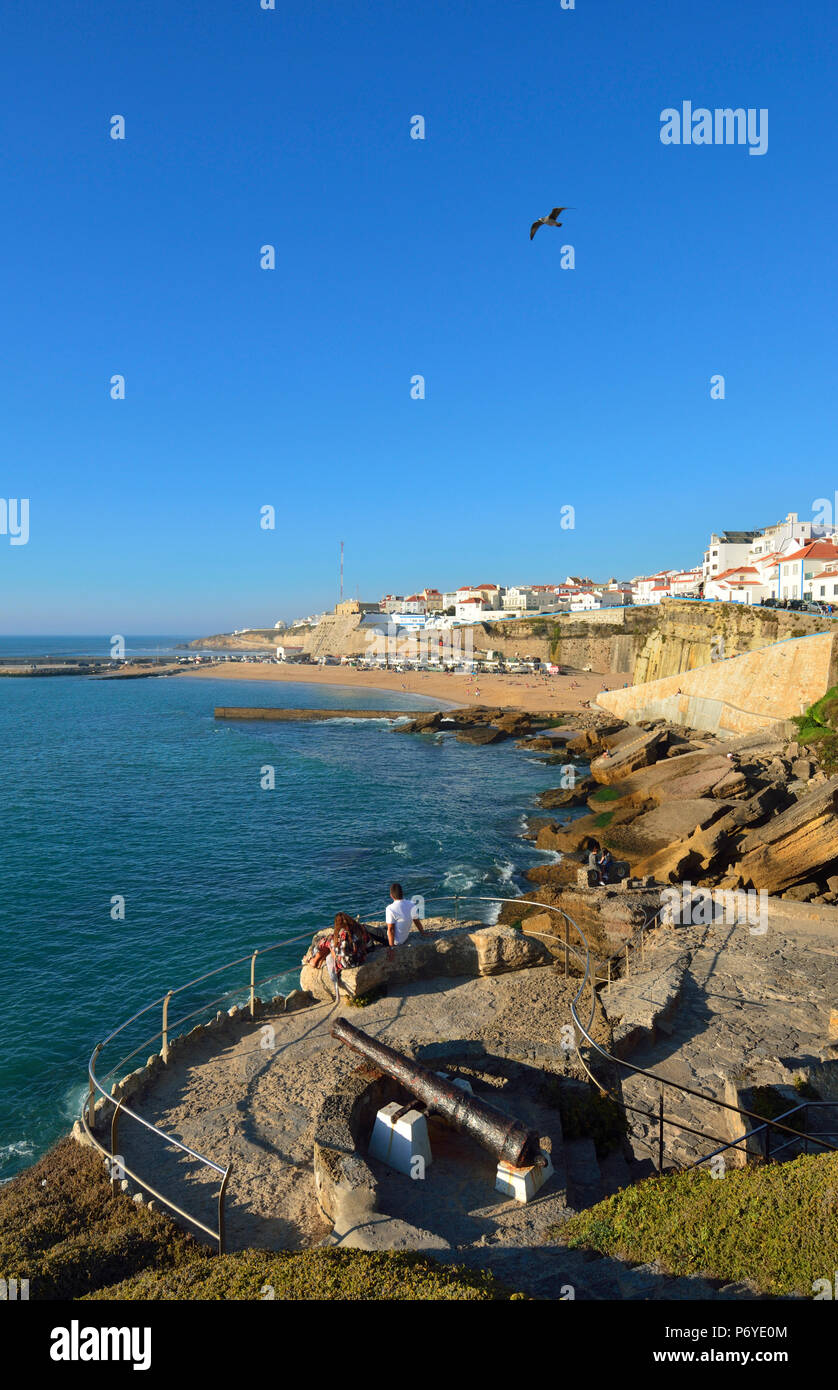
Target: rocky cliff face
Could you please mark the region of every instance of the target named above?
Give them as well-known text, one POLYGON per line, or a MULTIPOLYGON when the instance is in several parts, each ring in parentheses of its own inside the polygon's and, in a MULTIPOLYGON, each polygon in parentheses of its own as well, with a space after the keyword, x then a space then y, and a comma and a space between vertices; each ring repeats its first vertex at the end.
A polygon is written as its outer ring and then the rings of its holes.
POLYGON ((660 606, 658 620, 637 651, 634 669, 634 683, 638 684, 689 671, 697 667, 752 651, 791 637, 831 630, 830 621, 811 615, 735 604, 665 601, 660 606))
MULTIPOLYGON (((472 634, 475 653, 495 650, 507 657, 536 656, 545 661, 551 659, 573 668, 623 674, 631 685, 687 671, 720 659, 742 654, 790 637, 831 629, 829 621, 808 615, 729 604, 664 600, 662 605, 546 618, 530 617, 502 622, 476 623, 472 634)), ((222 635, 189 642, 190 647, 209 646, 244 650, 282 643, 299 646, 314 659, 324 655, 362 656, 369 651, 370 629, 357 615, 329 615, 314 629, 254 632, 237 637, 222 635)), ((382 626, 386 629, 387 615, 381 615, 382 626)))

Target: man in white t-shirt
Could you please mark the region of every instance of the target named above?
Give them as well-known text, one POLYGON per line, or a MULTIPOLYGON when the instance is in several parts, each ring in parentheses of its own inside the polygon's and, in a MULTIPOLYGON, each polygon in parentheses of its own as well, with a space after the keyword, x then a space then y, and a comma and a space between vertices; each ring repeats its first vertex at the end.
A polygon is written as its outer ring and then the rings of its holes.
POLYGON ((402 886, 398 883, 393 883, 390 887, 391 902, 386 909, 386 924, 390 959, 395 945, 401 945, 408 937, 411 927, 415 923, 418 931, 423 935, 424 929, 418 914, 418 908, 414 902, 404 898, 402 886))

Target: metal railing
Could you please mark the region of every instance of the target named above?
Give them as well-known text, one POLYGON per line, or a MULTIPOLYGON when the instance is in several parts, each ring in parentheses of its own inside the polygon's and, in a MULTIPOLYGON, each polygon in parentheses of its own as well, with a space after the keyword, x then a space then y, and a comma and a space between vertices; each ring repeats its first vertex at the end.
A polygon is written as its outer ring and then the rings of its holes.
MULTIPOLYGON (((606 1051, 593 1038, 578 1016, 576 1005, 584 990, 584 981, 570 1007, 574 1023, 589 1046, 613 1067, 621 1067, 633 1075, 646 1077, 659 1087, 657 1110, 650 1110, 629 1103, 607 1086, 592 1070, 579 1048, 576 1053, 589 1078, 624 1111, 638 1114, 653 1122, 657 1130, 656 1150, 658 1172, 663 1172, 666 1149, 665 1130, 672 1129, 711 1141, 719 1147, 689 1163, 676 1163, 678 1168, 685 1171, 709 1162, 723 1152, 733 1149, 748 1153, 748 1140, 758 1133, 766 1133, 766 1162, 796 1141, 805 1143, 807 1153, 810 1142, 821 1150, 838 1151, 838 1145, 785 1124, 785 1119, 807 1105, 838 1106, 838 1102, 802 1102, 776 1118, 767 1118, 752 1110, 722 1100, 710 1094, 671 1080, 606 1051), (664 1113, 664 1096, 667 1089, 701 1101, 722 1111, 737 1114, 742 1120, 757 1121, 756 1127, 734 1140, 725 1140, 664 1113), (771 1137, 775 1131, 791 1136, 772 1149, 771 1137)), ((648 932, 672 919, 672 904, 666 904, 646 918, 638 931, 624 943, 626 978, 630 975, 630 951, 639 952, 642 962, 645 956, 645 945, 648 932)), ((611 965, 622 960, 623 950, 608 960, 608 985, 612 978, 611 965)))
MULTIPOLYGON (((318 933, 314 929, 260 948, 207 972, 166 993, 131 1016, 94 1047, 88 1066, 89 1092, 80 1116, 84 1134, 109 1163, 112 1189, 122 1173, 216 1243, 219 1255, 225 1251, 225 1202, 232 1165, 222 1165, 158 1127, 127 1105, 122 1095, 110 1095, 102 1085, 159 1039, 162 1063, 167 1064, 174 1030, 232 998, 247 996, 247 1008, 253 1020, 262 1001, 255 991, 297 967, 288 966, 257 981, 256 966, 258 958, 302 941, 311 942, 318 933), (127 1167, 118 1152, 120 1119, 127 1115, 159 1140, 164 1147, 173 1147, 221 1178, 217 1198, 217 1224, 215 1230, 156 1189, 148 1180, 127 1167), (249 963, 249 984, 239 984, 173 1021, 168 1017, 171 999, 245 963, 249 963), (115 1063, 103 1077, 97 1076, 97 1062, 102 1051, 132 1025, 155 1009, 161 1009, 161 1027, 115 1063), (109 1150, 97 1138, 96 1108, 112 1104, 109 1150)), ((425 899, 425 904, 453 903, 453 919, 459 923, 462 910, 471 902, 502 909, 514 906, 526 915, 532 911, 553 913, 563 924, 558 933, 528 930, 526 916, 520 917, 523 934, 543 939, 563 962, 565 976, 570 975, 572 962, 582 979, 569 1007, 576 1033, 573 1045, 583 1069, 595 1086, 625 1111, 641 1114, 658 1124, 658 1172, 664 1168, 666 1128, 699 1136, 719 1147, 683 1168, 693 1168, 730 1149, 742 1149, 755 1134, 780 1132, 790 1137, 773 1149, 773 1157, 792 1143, 814 1144, 822 1150, 838 1151, 838 1145, 783 1123, 800 1109, 831 1102, 804 1101, 778 1117, 770 1119, 644 1069, 608 1052, 593 1036, 599 985, 612 983, 612 966, 623 954, 607 959, 607 975, 600 975, 592 960, 587 938, 571 916, 556 906, 528 898, 502 898, 455 894, 425 899), (758 1124, 739 1139, 730 1141, 688 1125, 664 1112, 664 1088, 695 1098, 758 1124), (582 1041, 610 1067, 621 1067, 631 1074, 647 1077, 661 1087, 657 1112, 629 1104, 593 1071, 593 1060, 583 1055, 582 1041), (588 987, 590 991, 590 1009, 582 1005, 588 987)), ((664 908, 644 922, 631 944, 642 952, 645 932, 658 922, 664 908)), ((380 915, 380 905, 368 917, 380 915)))
POLYGON ((151 1044, 160 1042, 159 1054, 163 1063, 167 1063, 174 1032, 188 1022, 230 1000, 247 995, 249 1015, 254 1019, 260 999, 255 991, 295 968, 290 966, 256 981, 257 958, 303 940, 310 941, 312 933, 306 932, 249 953, 205 973, 166 993, 132 1015, 95 1046, 88 1065, 89 1094, 80 1114, 81 1125, 88 1139, 108 1162, 112 1189, 124 1174, 153 1197, 216 1242, 219 1255, 225 1250, 225 1200, 232 1164, 223 1166, 155 1125, 131 1108, 120 1095, 115 1096, 106 1090, 103 1083, 109 1081, 137 1056, 146 1054, 151 1044), (217 1198, 217 1225, 214 1229, 159 1191, 146 1179, 127 1167, 118 1151, 120 1119, 126 1115, 159 1139, 165 1147, 173 1147, 219 1176, 220 1182, 217 1198), (239 984, 174 1020, 169 1019, 169 1003, 176 996, 246 962, 249 966, 249 985, 239 984), (156 1009, 161 1009, 161 1027, 113 1064, 101 1079, 96 1073, 100 1052, 129 1027, 156 1009), (110 1128, 110 1149, 105 1148, 97 1136, 96 1103, 113 1105, 110 1128))

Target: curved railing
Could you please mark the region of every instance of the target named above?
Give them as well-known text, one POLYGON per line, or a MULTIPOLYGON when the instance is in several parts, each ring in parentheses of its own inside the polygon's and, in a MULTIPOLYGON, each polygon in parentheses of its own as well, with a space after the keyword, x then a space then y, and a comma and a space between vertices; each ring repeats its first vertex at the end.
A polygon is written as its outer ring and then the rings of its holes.
MULTIPOLYGON (((251 1019, 263 1002, 256 990, 297 968, 289 966, 256 980, 257 959, 302 941, 311 942, 317 931, 312 929, 239 957, 169 991, 131 1016, 95 1047, 88 1064, 89 1092, 80 1116, 84 1134, 109 1163, 112 1188, 123 1174, 176 1214, 216 1242, 219 1254, 225 1250, 225 1200, 231 1169, 177 1139, 131 1108, 121 1094, 110 1094, 103 1084, 122 1071, 125 1065, 159 1040, 161 1060, 166 1064, 175 1029, 228 1001, 245 996, 251 1019), (157 1190, 149 1181, 127 1167, 118 1152, 120 1118, 128 1116, 161 1142, 207 1168, 221 1180, 217 1195, 217 1225, 215 1229, 157 1190), (249 963, 249 984, 240 983, 175 1020, 168 1019, 171 999, 245 963, 249 963), (131 1026, 157 1008, 162 1010, 160 1029, 142 1041, 99 1077, 96 1071, 100 1053, 131 1026), (112 1104, 109 1150, 97 1137, 96 1109, 112 1104)), ((731 1148, 743 1148, 755 1134, 781 1132, 791 1137, 774 1149, 774 1155, 793 1141, 834 1151, 838 1146, 782 1122, 800 1110, 818 1103, 807 1100, 774 1120, 663 1077, 609 1053, 593 1036, 599 985, 611 982, 613 964, 622 954, 607 960, 607 976, 598 975, 586 937, 572 917, 557 906, 528 898, 499 898, 456 894, 425 899, 425 905, 454 904, 454 920, 460 920, 460 912, 473 902, 502 909, 513 905, 529 915, 530 910, 555 914, 564 924, 557 933, 535 931, 526 927, 526 916, 521 919, 525 934, 543 939, 563 962, 565 976, 571 974, 571 961, 580 974, 580 984, 570 1004, 570 1014, 578 1034, 567 1050, 575 1049, 584 1071, 601 1092, 610 1096, 623 1111, 637 1113, 658 1122, 658 1171, 663 1171, 666 1128, 699 1136, 720 1147, 696 1161, 700 1164, 731 1148), (665 1087, 758 1123, 738 1140, 730 1142, 664 1114, 663 1099, 665 1087), (610 1067, 621 1067, 631 1074, 645 1076, 660 1086, 660 1104, 657 1113, 628 1103, 593 1071, 593 1060, 582 1053, 582 1042, 610 1067), (582 1003, 590 987, 590 1010, 582 1003)), ((642 951, 645 932, 660 919, 663 909, 646 920, 632 943, 642 951)), ((380 903, 368 914, 355 912, 360 921, 381 916, 380 903)))
POLYGON ((150 1045, 159 1042, 162 1062, 167 1063, 173 1033, 184 1024, 233 999, 249 994, 248 1007, 252 1018, 261 1000, 255 991, 295 968, 288 965, 271 975, 256 980, 256 964, 259 957, 301 941, 310 941, 313 934, 309 931, 239 957, 173 989, 138 1011, 115 1029, 95 1047, 88 1064, 89 1091, 80 1116, 81 1125, 88 1139, 109 1163, 112 1188, 123 1175, 216 1242, 220 1254, 225 1249, 224 1205, 231 1165, 223 1166, 153 1124, 128 1105, 123 1098, 107 1092, 103 1084, 122 1072, 127 1064, 138 1056, 145 1056, 150 1045), (217 1229, 213 1228, 160 1192, 145 1179, 128 1167, 118 1152, 120 1119, 127 1116, 160 1140, 165 1147, 174 1147, 221 1178, 217 1200, 217 1229), (239 984, 174 1020, 169 1019, 169 1007, 172 999, 246 962, 250 965, 249 985, 239 984), (132 1025, 155 1009, 162 1009, 161 1027, 113 1064, 102 1078, 97 1075, 97 1062, 103 1049, 132 1025), (106 1149, 96 1134, 96 1105, 109 1104, 113 1106, 110 1128, 110 1149, 106 1149))

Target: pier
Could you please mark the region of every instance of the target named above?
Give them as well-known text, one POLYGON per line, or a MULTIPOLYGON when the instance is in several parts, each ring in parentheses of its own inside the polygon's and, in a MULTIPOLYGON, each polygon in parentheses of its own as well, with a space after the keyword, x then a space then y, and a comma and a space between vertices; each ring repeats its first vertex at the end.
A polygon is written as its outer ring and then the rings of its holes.
POLYGON ((214 712, 215 719, 246 720, 267 720, 293 722, 327 721, 337 719, 390 719, 407 718, 425 711, 403 709, 399 710, 296 709, 269 707, 215 707, 214 712))

